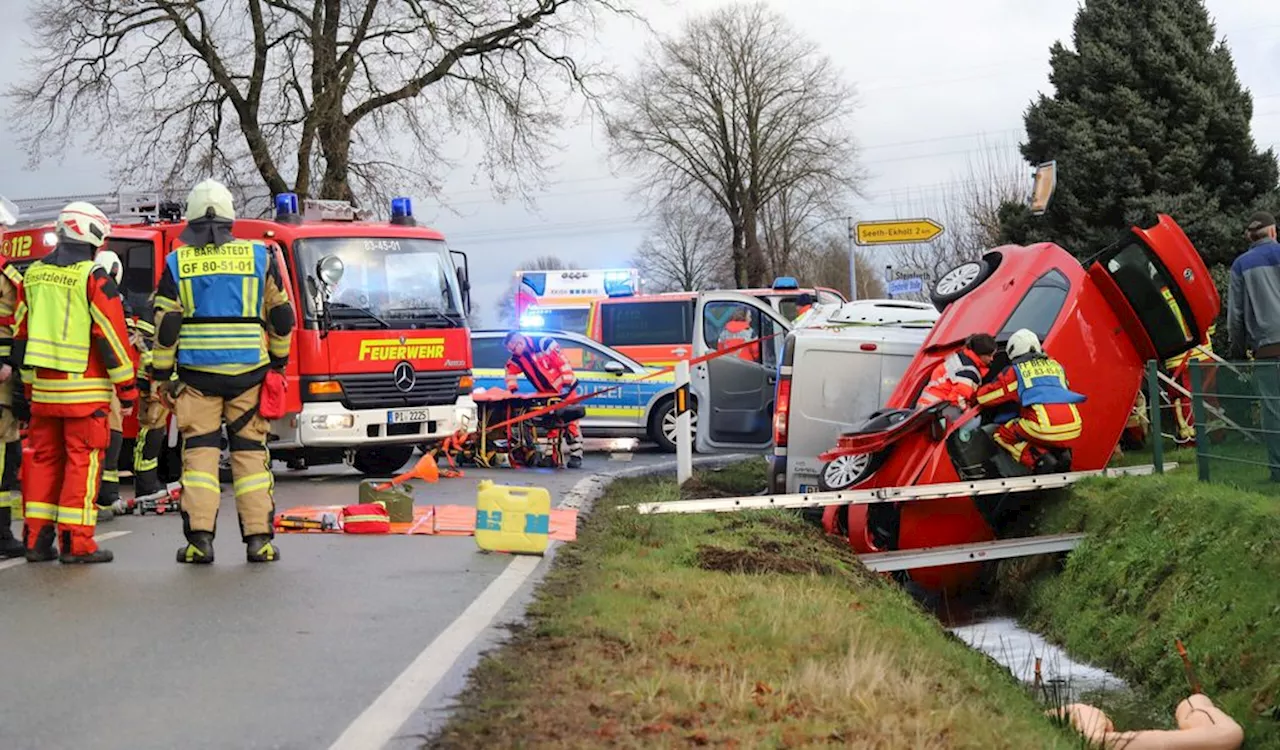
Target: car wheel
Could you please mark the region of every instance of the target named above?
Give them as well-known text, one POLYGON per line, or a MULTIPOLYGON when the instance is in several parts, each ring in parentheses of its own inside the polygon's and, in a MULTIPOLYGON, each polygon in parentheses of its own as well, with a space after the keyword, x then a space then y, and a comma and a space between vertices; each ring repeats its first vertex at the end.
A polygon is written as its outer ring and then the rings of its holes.
POLYGON ((992 270, 985 258, 963 263, 950 269, 939 278, 930 293, 931 301, 940 312, 949 304, 968 294, 985 280, 992 270))
MULTIPOLYGON (((669 399, 661 405, 651 421, 650 437, 664 452, 675 452, 677 448, 676 443, 676 436, 678 419, 674 399, 669 399)), ((696 436, 698 421, 698 413, 696 407, 690 411, 691 433, 696 436)))
POLYGON ((389 445, 358 449, 351 464, 358 471, 367 476, 376 477, 389 477, 394 475, 413 457, 414 445, 389 445))
POLYGON ((842 491, 854 486, 863 480, 869 472, 871 467, 870 457, 866 453, 836 457, 822 466, 818 479, 819 487, 824 491, 842 491))

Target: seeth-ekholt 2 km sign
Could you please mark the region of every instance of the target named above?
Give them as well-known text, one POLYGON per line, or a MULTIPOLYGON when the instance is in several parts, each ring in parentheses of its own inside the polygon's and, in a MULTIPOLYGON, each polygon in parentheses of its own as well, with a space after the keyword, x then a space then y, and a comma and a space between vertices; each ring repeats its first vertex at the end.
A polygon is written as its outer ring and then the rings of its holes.
POLYGON ((912 219, 860 222, 855 225, 855 242, 859 246, 893 244, 905 244, 926 242, 936 238, 944 232, 944 227, 931 219, 919 218, 912 219))

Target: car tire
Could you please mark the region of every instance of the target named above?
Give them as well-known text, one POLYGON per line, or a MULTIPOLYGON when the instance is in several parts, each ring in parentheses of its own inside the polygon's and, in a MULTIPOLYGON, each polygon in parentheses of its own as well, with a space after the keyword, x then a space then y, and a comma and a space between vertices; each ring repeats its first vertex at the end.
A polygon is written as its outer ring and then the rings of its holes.
POLYGON ((834 492, 843 491, 861 482, 876 468, 871 457, 864 454, 840 456, 822 465, 818 477, 818 484, 820 489, 825 492, 834 492))
POLYGON ((949 269, 941 276, 930 291, 931 301, 940 312, 944 310, 946 306, 973 291, 990 275, 992 268, 986 259, 979 259, 959 264, 949 269))
MULTIPOLYGON (((670 453, 676 452, 677 448, 674 437, 677 417, 674 398, 661 402, 650 419, 649 435, 651 440, 657 444, 662 451, 670 453)), ((698 421, 698 413, 695 402, 690 414, 692 434, 696 436, 698 421)))
POLYGON ((353 467, 358 471, 367 476, 380 478, 393 476, 413 457, 414 445, 387 445, 382 446, 362 448, 357 450, 352 462, 353 467))

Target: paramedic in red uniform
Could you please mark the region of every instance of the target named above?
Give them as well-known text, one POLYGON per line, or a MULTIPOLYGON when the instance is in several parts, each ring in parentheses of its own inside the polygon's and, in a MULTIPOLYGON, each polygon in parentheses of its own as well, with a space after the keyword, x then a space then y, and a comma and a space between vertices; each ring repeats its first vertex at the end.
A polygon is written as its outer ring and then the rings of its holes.
POLYGON ((1011 363, 994 381, 980 388, 976 395, 978 404, 984 408, 1016 403, 1020 408, 1018 415, 999 427, 994 434, 995 441, 1028 469, 1036 470, 1039 459, 1051 448, 1065 448, 1068 443, 1080 437, 1082 430, 1082 421, 1076 404, 1085 401, 1085 396, 1070 390, 1064 370, 1058 362, 1044 354, 1038 336, 1026 329, 1020 329, 1011 336, 1005 348, 1011 363))
POLYGON ((89 203, 68 203, 56 220, 58 243, 53 252, 27 269, 23 292, 15 314, 17 328, 9 363, 14 369, 30 368, 32 381, 23 385, 30 407, 28 441, 34 451, 23 481, 26 558, 29 562, 104 563, 112 561, 112 552, 98 548, 93 537, 97 518, 95 498, 110 440, 109 412, 113 391, 125 416, 131 414, 136 397, 134 369, 127 346, 128 335, 120 295, 113 279, 94 260, 95 250, 103 245, 111 227, 106 215, 89 203))
MULTIPOLYGON (((506 366, 506 384, 508 391, 515 392, 518 388, 518 378, 522 373, 538 393, 567 394, 576 384, 576 376, 557 343, 550 337, 533 338, 514 330, 506 336, 504 342, 510 356, 506 366)), ((566 432, 569 455, 568 468, 580 468, 583 460, 583 446, 579 422, 575 420, 567 425, 566 432)))
POLYGON ((930 381, 924 389, 917 403, 917 408, 924 408, 946 400, 967 409, 988 372, 997 347, 994 337, 988 334, 982 333, 969 336, 965 342, 964 348, 947 356, 932 372, 930 381))
POLYGON ((717 350, 724 351, 736 346, 741 346, 737 351, 737 356, 748 361, 760 362, 760 348, 758 343, 742 346, 755 340, 757 335, 751 326, 748 309, 744 305, 734 311, 722 330, 717 341, 717 350))

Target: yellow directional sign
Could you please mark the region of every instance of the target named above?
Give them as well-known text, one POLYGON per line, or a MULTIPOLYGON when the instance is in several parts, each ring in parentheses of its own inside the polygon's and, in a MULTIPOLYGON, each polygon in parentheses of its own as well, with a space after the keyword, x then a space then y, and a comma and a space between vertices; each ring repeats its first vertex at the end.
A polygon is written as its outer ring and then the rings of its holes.
POLYGON ((944 227, 930 218, 908 219, 865 222, 857 222, 855 242, 860 246, 890 244, 918 243, 932 240, 944 232, 944 227))

